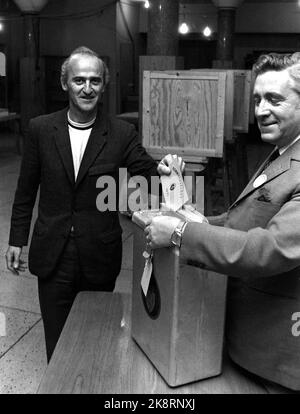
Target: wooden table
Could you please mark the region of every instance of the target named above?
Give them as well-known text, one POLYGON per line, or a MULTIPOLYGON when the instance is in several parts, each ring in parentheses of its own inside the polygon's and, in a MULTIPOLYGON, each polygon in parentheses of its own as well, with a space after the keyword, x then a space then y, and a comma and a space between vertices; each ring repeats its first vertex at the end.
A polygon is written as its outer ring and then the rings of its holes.
POLYGON ((20 124, 20 115, 14 112, 9 113, 5 112, 0 112, 0 123, 4 123, 4 122, 8 123, 12 123, 13 127, 13 130, 16 135, 18 134, 17 139, 16 146, 17 144, 17 150, 20 155, 22 152, 22 138, 20 134, 20 129, 21 131, 20 124))
POLYGON ((131 337, 130 330, 130 312, 131 302, 128 294, 97 292, 81 292, 76 298, 56 348, 38 390, 38 394, 219 394, 253 394, 286 393, 285 389, 259 381, 247 376, 225 356, 223 366, 223 372, 220 376, 173 388, 169 388, 152 364, 131 337))

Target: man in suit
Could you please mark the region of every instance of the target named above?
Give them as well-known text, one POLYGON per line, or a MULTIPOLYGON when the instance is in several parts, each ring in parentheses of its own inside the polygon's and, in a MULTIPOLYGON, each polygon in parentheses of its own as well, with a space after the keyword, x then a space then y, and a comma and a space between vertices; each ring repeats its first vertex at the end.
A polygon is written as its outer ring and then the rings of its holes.
POLYGON ((146 152, 138 140, 134 127, 128 123, 102 114, 98 104, 109 78, 108 69, 96 53, 85 47, 80 47, 71 53, 70 57, 63 63, 61 71, 61 86, 69 95, 69 108, 52 114, 41 116, 31 120, 12 211, 9 245, 6 255, 8 269, 17 274, 24 269, 24 263, 20 260, 22 248, 28 241, 32 213, 38 189, 40 190, 38 217, 34 227, 29 253, 29 269, 31 273, 38 276, 38 288, 42 317, 44 325, 48 361, 51 356, 77 292, 84 290, 105 291, 112 291, 121 266, 122 250, 121 227, 119 221, 118 211, 99 211, 96 201, 100 191, 96 183, 100 176, 112 176, 117 184, 119 168, 125 167, 131 175, 141 175, 150 180, 153 175, 169 173, 168 158, 158 165, 146 152))
POLYGON ((175 218, 155 217, 145 229, 146 237, 152 249, 177 244, 181 247, 181 257, 191 263, 229 276, 228 302, 226 331, 227 345, 230 357, 243 368, 267 380, 277 383, 294 390, 300 390, 300 325, 298 319, 300 315, 300 53, 287 55, 272 54, 261 56, 254 67, 256 74, 254 89, 255 112, 262 140, 276 146, 271 154, 254 175, 244 190, 224 216, 224 227, 215 224, 218 220, 210 220, 211 224, 185 223, 175 218))

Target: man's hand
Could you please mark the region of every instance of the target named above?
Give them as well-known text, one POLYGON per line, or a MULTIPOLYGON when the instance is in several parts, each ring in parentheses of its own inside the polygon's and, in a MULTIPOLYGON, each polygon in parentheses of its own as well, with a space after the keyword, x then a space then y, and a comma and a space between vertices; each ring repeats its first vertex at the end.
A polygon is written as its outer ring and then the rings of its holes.
POLYGON ((144 230, 148 246, 152 249, 167 247, 171 246, 171 237, 176 227, 182 220, 176 217, 166 216, 157 216, 152 219, 147 225, 144 230))
POLYGON ((185 169, 185 163, 182 159, 182 158, 175 155, 168 154, 162 159, 158 165, 157 170, 158 174, 161 175, 170 175, 171 171, 169 167, 170 164, 173 158, 177 159, 177 161, 180 167, 181 173, 183 173, 185 169))
POLYGON ((10 246, 9 246, 5 256, 6 258, 7 269, 11 271, 14 274, 18 275, 19 271, 24 272, 26 268, 24 265, 25 262, 21 260, 22 247, 10 246))

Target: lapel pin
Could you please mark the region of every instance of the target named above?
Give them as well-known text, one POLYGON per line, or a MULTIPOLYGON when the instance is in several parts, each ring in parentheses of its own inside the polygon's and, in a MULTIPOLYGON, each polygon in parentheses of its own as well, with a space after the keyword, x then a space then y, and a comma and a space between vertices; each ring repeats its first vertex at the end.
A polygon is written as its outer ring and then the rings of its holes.
POLYGON ((260 187, 263 184, 267 181, 267 175, 265 174, 261 174, 263 175, 258 176, 255 180, 253 184, 253 187, 256 188, 260 187))

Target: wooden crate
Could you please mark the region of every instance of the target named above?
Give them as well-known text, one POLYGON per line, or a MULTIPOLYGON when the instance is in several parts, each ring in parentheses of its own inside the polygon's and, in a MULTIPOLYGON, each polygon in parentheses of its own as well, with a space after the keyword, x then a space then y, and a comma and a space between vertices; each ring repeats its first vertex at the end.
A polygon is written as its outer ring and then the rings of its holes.
POLYGON ((132 300, 132 336, 168 384, 173 387, 221 374, 227 279, 226 276, 185 264, 181 259, 177 249, 173 248, 158 249, 154 251, 153 270, 146 298, 141 288, 141 281, 145 260, 142 254, 146 247, 146 243, 143 228, 136 225, 134 231, 133 283, 132 300))
POLYGON ((143 75, 144 71, 152 71, 175 70, 184 70, 184 58, 179 56, 163 56, 147 55, 145 56, 140 56, 139 59, 139 126, 140 136, 142 136, 142 129, 143 97, 143 75))
POLYGON ((226 73, 220 73, 209 75, 187 71, 144 71, 143 80, 143 144, 155 159, 159 159, 167 153, 175 153, 183 157, 186 162, 198 163, 201 157, 223 157, 225 96, 226 73))
POLYGON ((235 132, 240 133, 244 133, 248 132, 250 117, 250 106, 252 82, 252 78, 251 71, 247 70, 226 69, 192 69, 191 72, 208 74, 226 73, 226 95, 225 99, 226 103, 225 108, 225 125, 224 130, 225 140, 229 141, 232 139, 235 132))

